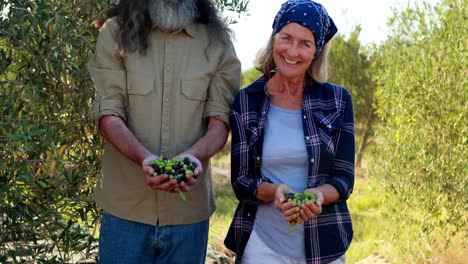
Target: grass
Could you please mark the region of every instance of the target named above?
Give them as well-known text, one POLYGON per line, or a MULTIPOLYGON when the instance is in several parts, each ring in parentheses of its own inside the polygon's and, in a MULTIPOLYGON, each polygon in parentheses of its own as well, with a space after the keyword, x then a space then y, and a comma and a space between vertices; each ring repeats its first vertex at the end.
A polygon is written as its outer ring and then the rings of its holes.
POLYGON ((210 218, 209 243, 208 259, 207 262, 212 263, 225 263, 223 264, 233 263, 234 259, 234 254, 225 247, 223 242, 226 235, 237 205, 237 201, 231 187, 230 178, 230 155, 229 151, 230 147, 229 140, 226 147, 212 159, 212 171, 213 187, 216 197, 217 209, 214 215, 210 218))
POLYGON ((353 223, 354 235, 353 240, 347 254, 347 263, 355 263, 374 254, 385 255, 389 252, 376 252, 385 249, 391 250, 392 245, 388 242, 389 232, 393 232, 394 228, 383 218, 383 212, 382 204, 384 200, 381 189, 378 188, 378 184, 375 180, 358 177, 355 181, 355 187, 352 195, 348 202, 348 206, 351 213, 353 223))

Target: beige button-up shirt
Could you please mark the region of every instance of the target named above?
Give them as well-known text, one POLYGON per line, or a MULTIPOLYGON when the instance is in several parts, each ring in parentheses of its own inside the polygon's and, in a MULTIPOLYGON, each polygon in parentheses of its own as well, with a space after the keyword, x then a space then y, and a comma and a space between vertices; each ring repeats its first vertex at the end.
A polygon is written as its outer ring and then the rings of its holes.
MULTIPOLYGON (((219 118, 228 124, 229 107, 240 86, 240 63, 231 44, 225 45, 210 41, 206 25, 200 24, 191 24, 178 33, 166 33, 155 28, 151 31, 148 41, 149 46, 144 55, 137 52, 122 57, 116 50, 117 25, 114 19, 109 19, 100 30, 97 41, 95 53, 87 66, 95 85, 96 93, 92 116, 98 125, 101 116, 112 115, 121 117, 128 127, 145 147, 155 154, 172 157, 186 150, 207 132, 207 117, 211 116, 219 118)), ((95 201, 106 211, 118 217, 143 223, 162 226, 166 225, 194 223, 208 219, 214 212, 216 207, 212 185, 209 161, 203 163, 204 172, 186 195, 187 201, 171 196, 169 192, 153 190, 144 183, 144 176, 141 166, 133 162, 120 153, 112 144, 106 141, 102 166, 102 175, 95 189, 95 201)))

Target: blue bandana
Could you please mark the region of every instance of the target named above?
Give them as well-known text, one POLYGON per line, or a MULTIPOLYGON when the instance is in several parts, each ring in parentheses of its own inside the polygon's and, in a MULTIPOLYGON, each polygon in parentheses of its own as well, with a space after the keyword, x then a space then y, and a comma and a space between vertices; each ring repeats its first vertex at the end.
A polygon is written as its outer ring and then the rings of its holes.
POLYGON ((325 9, 321 4, 308 0, 289 0, 283 3, 275 18, 272 26, 273 30, 272 35, 277 33, 286 25, 292 22, 295 22, 310 29, 313 32, 318 56, 322 51, 323 47, 337 32, 337 28, 325 9))

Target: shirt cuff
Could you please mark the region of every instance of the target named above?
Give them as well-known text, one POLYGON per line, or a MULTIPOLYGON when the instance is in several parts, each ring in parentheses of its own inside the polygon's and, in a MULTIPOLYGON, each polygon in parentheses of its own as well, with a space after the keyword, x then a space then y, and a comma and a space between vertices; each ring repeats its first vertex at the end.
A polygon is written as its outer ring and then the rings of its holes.
POLYGON ((344 181, 338 177, 333 177, 335 178, 325 180, 324 182, 325 184, 329 184, 335 188, 338 192, 340 196, 339 199, 340 200, 347 200, 350 196, 352 192, 352 188, 348 187, 348 185, 346 181, 344 181))

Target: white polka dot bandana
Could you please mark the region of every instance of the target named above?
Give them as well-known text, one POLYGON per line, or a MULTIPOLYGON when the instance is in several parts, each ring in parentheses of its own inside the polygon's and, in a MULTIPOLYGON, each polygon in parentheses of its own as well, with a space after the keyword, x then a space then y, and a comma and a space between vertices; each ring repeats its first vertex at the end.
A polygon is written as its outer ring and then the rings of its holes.
POLYGON ((273 28, 272 36, 278 32, 286 25, 292 22, 295 22, 308 28, 313 32, 315 40, 318 56, 322 51, 323 47, 337 32, 337 28, 333 21, 323 6, 320 4, 310 0, 289 0, 283 3, 275 18, 272 26, 273 28))

